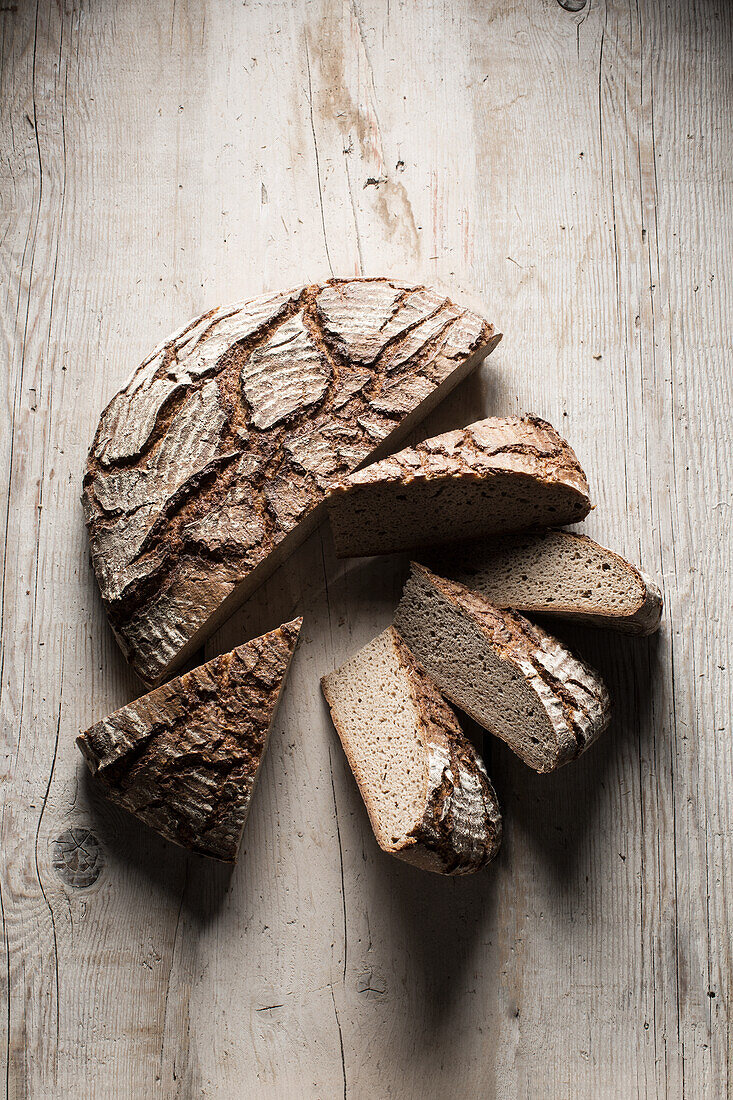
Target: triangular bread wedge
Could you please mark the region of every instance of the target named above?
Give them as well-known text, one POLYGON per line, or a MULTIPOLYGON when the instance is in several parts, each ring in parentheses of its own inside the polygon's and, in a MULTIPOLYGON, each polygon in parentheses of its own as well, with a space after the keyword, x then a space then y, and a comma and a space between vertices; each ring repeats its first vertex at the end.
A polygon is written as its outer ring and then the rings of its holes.
POLYGON ((300 617, 161 686, 94 725, 76 740, 93 774, 103 783, 106 795, 168 839, 197 853, 235 863, 254 788, 302 622, 300 617))
POLYGON ((459 545, 428 559, 428 564, 441 575, 461 583, 484 596, 492 605, 567 619, 636 635, 649 635, 659 628, 663 604, 661 592, 657 585, 641 571, 615 553, 583 535, 557 530, 516 534, 459 545))
POLYGON ((608 725, 610 706, 607 690, 596 673, 574 657, 560 642, 516 612, 495 608, 482 596, 457 583, 438 577, 422 565, 414 564, 394 619, 395 628, 443 694, 487 730, 504 740, 529 766, 540 772, 549 772, 579 756, 608 725))
POLYGON ((390 627, 334 672, 322 678, 322 686, 336 728, 368 812, 378 844, 385 851, 422 868, 443 874, 465 874, 478 870, 493 858, 501 841, 501 818, 496 796, 479 755, 462 732, 455 716, 394 629, 390 627))
POLYGON ((591 509, 587 480, 574 452, 550 424, 532 416, 489 419, 434 437, 343 478, 328 498, 328 510, 338 557, 376 555, 538 526, 554 526, 581 521, 591 509))
POLYGON ((152 687, 195 654, 208 636, 273 572, 316 525, 332 485, 363 462, 383 456, 496 346, 500 338, 490 323, 436 291, 383 278, 337 279, 212 310, 191 322, 154 350, 103 412, 85 469, 83 499, 93 565, 110 623, 127 658, 141 678, 152 687))

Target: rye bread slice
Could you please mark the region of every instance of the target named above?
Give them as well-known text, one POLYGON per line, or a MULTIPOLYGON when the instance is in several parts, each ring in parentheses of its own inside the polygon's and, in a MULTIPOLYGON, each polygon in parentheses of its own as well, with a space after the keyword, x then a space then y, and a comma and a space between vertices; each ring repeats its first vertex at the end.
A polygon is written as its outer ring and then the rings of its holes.
POLYGON ((571 447, 547 422, 531 416, 487 419, 427 440, 344 477, 328 498, 328 510, 338 557, 382 554, 537 526, 554 526, 581 521, 591 509, 587 479, 571 447))
POLYGON ((493 858, 501 841, 501 818, 497 799, 479 755, 463 733, 453 713, 395 630, 390 627, 334 672, 322 678, 322 688, 331 711, 332 718, 368 812, 377 841, 383 850, 421 868, 443 874, 465 874, 478 870, 493 858))
POLYGON ((618 555, 584 535, 558 530, 514 534, 462 544, 440 554, 432 554, 426 563, 438 573, 479 593, 497 607, 543 614, 636 635, 650 635, 659 628, 663 606, 661 591, 648 576, 618 555))
POLYGON ((235 862, 255 785, 302 622, 300 617, 161 686, 94 725, 77 739, 77 744, 108 798, 126 809, 169 840, 198 853, 227 862, 235 862))
POLYGON ((460 584, 437 576, 425 567, 414 563, 394 620, 395 627, 442 694, 490 732, 504 740, 529 766, 540 772, 548 772, 578 757, 608 725, 610 706, 607 690, 597 674, 571 654, 559 641, 514 611, 498 609, 477 593, 460 584))

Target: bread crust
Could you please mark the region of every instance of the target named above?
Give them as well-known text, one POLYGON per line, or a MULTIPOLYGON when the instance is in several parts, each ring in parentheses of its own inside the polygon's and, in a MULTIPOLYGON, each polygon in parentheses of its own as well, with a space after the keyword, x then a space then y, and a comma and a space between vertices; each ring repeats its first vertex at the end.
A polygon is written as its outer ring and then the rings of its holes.
POLYGON ((152 353, 104 410, 88 459, 82 493, 93 564, 110 622, 128 659, 146 684, 158 683, 193 651, 316 525, 318 509, 337 479, 383 449, 387 440, 406 430, 491 351, 501 337, 488 322, 434 291, 385 279, 331 280, 320 286, 308 286, 211 311, 189 323, 152 353))
MULTIPOLYGON (((454 714, 396 630, 391 626, 387 632, 407 681, 417 720, 417 733, 425 754, 424 808, 421 818, 396 845, 380 844, 384 850, 420 868, 446 875, 468 874, 478 870, 493 859, 501 843, 502 821, 497 798, 480 756, 463 732, 454 714)), ((338 671, 321 679, 322 690, 331 710, 332 719, 351 769, 358 781, 359 769, 347 735, 339 719, 330 683, 338 671)), ((371 819, 374 811, 369 799, 369 791, 361 791, 371 819)))
POLYGON ((217 658, 156 689, 92 726, 76 739, 89 768, 112 801, 125 808, 169 840, 198 853, 227 862, 235 862, 251 799, 302 622, 300 617, 217 658))
POLYGON ((448 476, 479 478, 486 472, 497 470, 529 474, 541 481, 564 483, 584 498, 590 497, 587 480, 573 449, 548 422, 532 415, 516 417, 493 417, 433 437, 354 472, 341 480, 332 493, 333 502, 353 487, 383 482, 399 482, 408 486, 414 479, 427 481, 448 476))
POLYGON ((663 611, 663 596, 659 587, 644 571, 632 566, 637 573, 644 587, 644 595, 637 610, 631 615, 627 617, 619 617, 614 623, 614 629, 636 635, 647 636, 657 631, 660 625, 663 611))

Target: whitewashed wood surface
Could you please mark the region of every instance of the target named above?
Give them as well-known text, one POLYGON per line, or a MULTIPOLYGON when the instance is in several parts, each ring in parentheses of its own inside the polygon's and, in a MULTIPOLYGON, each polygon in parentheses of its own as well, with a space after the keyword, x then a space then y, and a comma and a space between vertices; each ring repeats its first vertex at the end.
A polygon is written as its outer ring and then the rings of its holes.
POLYGON ((730 724, 733 154, 733 8, 724 0, 421 0, 125 0, 15 0, 0 7, 0 290, 2 334, 2 691, 0 1076, 9 1097, 538 1098, 731 1097, 731 1000, 733 747, 730 724), (667 602, 661 635, 638 641, 570 628, 562 632, 607 678, 616 702, 613 726, 584 759, 551 777, 536 777, 487 735, 484 752, 505 812, 505 845, 490 869, 464 881, 439 880, 379 853, 319 694, 318 678, 387 624, 405 572, 405 559, 335 563, 327 529, 321 529, 206 648, 209 655, 301 612, 307 621, 234 874, 168 846, 96 795, 73 741, 77 731, 140 693, 106 624, 91 571, 79 500, 83 463, 101 409, 151 347, 186 318, 210 306, 329 274, 406 274, 476 293, 505 338, 486 366, 423 425, 423 434, 518 408, 546 416, 570 438, 589 474, 598 506, 585 528, 659 577, 667 602))

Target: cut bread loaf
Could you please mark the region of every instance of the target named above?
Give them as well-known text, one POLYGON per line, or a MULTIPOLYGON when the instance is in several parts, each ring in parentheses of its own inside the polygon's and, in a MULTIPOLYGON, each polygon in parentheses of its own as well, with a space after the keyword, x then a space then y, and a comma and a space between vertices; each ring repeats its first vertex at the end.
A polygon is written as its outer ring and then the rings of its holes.
POLYGON ((475 871, 493 859, 501 840, 501 818, 497 800, 480 757, 461 730, 455 716, 393 628, 389 628, 340 668, 322 679, 322 687, 346 755, 362 795, 377 840, 382 849, 420 867, 443 874, 463 874, 475 871))
POLYGON ((382 554, 530 527, 568 524, 583 519, 591 509, 587 480, 572 449, 548 423, 530 416, 487 419, 424 441, 343 478, 328 499, 328 510, 338 557, 382 554))
POLYGON ((103 412, 87 464, 82 492, 93 565, 110 622, 127 657, 145 683, 158 683, 189 657, 213 630, 273 571, 316 524, 318 508, 339 478, 396 442, 492 350, 500 338, 489 323, 433 290, 382 279, 335 280, 214 310, 191 322, 152 353, 103 412))
POLYGON ((300 617, 209 662, 134 701, 87 730, 76 740, 92 772, 104 786, 106 795, 168 839, 191 850, 227 862, 235 863, 257 776, 261 766, 283 686, 302 623, 300 617))
POLYGON ((570 619, 631 634, 649 635, 658 629, 662 612, 662 595, 656 584, 643 573, 618 555, 583 535, 557 530, 516 534, 454 546, 447 552, 431 555, 427 564, 437 572, 479 593, 495 606, 570 619))
POLYGON ((514 611, 496 609, 482 596, 457 583, 438 577, 422 565, 414 564, 394 619, 395 627, 442 693, 486 729, 503 740, 530 766, 539 772, 549 772, 579 756, 608 724, 610 704, 605 685, 592 670, 574 657, 561 643, 514 611))

